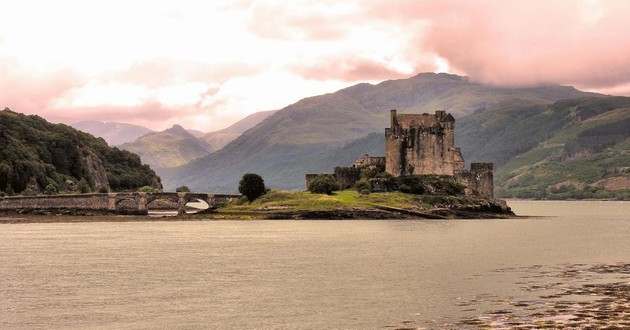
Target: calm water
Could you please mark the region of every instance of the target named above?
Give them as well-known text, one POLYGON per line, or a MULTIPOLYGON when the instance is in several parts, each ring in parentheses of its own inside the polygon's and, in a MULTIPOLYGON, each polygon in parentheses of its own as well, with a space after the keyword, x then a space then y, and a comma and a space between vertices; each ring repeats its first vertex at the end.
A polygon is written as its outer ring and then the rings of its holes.
POLYGON ((0 328, 123 328, 199 328, 362 329, 432 327, 438 328, 492 308, 503 301, 528 296, 522 285, 528 281, 558 281, 540 271, 575 264, 591 265, 630 262, 630 202, 516 202, 508 202, 517 214, 537 217, 505 220, 393 221, 241 221, 114 223, 44 223, 0 225, 0 328))

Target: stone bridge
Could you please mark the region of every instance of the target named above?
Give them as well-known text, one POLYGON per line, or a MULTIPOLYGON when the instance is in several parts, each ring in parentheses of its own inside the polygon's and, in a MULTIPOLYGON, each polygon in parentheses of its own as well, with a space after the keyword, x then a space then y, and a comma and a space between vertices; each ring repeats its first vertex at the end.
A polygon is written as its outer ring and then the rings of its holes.
POLYGON ((74 210, 96 210, 117 213, 130 211, 135 214, 148 214, 149 206, 153 203, 162 205, 157 208, 164 208, 164 205, 176 208, 178 215, 186 214, 186 203, 202 201, 207 203, 210 209, 215 209, 241 197, 240 195, 180 192, 174 193, 164 192, 156 193, 132 192, 127 193, 82 194, 43 196, 21 196, 0 198, 0 211, 5 210, 69 209, 74 210))

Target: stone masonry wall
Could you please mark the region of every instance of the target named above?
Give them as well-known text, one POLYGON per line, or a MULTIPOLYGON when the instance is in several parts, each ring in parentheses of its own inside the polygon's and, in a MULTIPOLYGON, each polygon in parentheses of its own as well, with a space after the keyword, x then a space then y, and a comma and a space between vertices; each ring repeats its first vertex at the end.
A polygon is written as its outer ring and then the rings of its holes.
POLYGON ((425 114, 397 114, 396 110, 391 110, 391 127, 385 129, 386 143, 386 171, 393 176, 434 174, 441 175, 453 175, 459 168, 458 156, 459 152, 454 146, 454 118, 443 111, 436 111, 435 115, 425 114))
POLYGON ((459 173, 455 176, 457 180, 477 191, 482 196, 489 198, 493 198, 493 163, 472 163, 470 171, 464 171, 459 173))

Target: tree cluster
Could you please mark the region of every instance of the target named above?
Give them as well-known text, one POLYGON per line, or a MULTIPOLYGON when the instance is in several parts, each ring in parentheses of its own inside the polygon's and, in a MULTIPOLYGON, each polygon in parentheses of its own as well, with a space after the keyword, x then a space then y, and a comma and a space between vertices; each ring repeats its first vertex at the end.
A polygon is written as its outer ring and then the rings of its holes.
POLYGON ((0 190, 8 194, 19 194, 25 192, 28 188, 51 194, 59 192, 65 187, 66 179, 76 183, 79 192, 97 191, 85 158, 95 155, 102 163, 111 189, 115 191, 134 190, 140 187, 154 184, 158 179, 154 171, 148 166, 142 164, 138 156, 127 151, 109 147, 104 140, 62 124, 52 124, 37 116, 27 116, 7 109, 0 111, 0 169, 0 190))

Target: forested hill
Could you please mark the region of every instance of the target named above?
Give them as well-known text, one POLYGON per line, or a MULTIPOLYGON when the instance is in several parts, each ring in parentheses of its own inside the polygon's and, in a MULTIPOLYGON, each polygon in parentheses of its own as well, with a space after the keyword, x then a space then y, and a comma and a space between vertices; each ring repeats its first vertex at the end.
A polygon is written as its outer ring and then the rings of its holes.
POLYGON ((26 193, 35 194, 40 192, 53 193, 64 191, 86 192, 91 191, 115 191, 134 190, 143 186, 161 186, 160 179, 148 165, 142 165, 139 156, 127 151, 109 147, 104 140, 62 124, 53 124, 37 116, 27 116, 5 108, 0 114, 0 194, 26 193))
POLYGON ((489 161, 495 163, 495 193, 502 197, 562 199, 571 198, 609 198, 630 199, 630 97, 602 97, 563 100, 550 104, 516 101, 506 102, 484 109, 459 121, 456 130, 456 144, 461 147, 466 161, 489 161))

